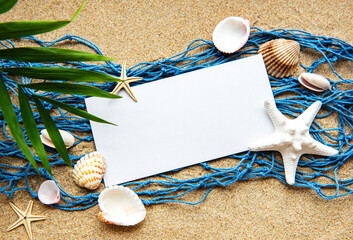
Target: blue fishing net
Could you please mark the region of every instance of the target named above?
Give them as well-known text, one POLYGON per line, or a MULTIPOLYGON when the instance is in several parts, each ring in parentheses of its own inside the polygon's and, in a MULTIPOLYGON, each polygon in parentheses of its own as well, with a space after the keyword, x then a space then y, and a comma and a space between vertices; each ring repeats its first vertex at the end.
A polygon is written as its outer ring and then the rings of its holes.
MULTIPOLYGON (((133 84, 138 85, 187 72, 220 64, 257 53, 260 44, 275 39, 281 38, 295 40, 300 44, 302 53, 307 52, 318 55, 318 59, 306 66, 300 65, 308 72, 312 72, 320 66, 328 66, 337 77, 337 81, 331 81, 332 89, 321 94, 314 93, 301 87, 296 78, 291 77, 280 79, 269 77, 277 107, 280 111, 288 116, 297 117, 315 101, 321 101, 323 105, 320 113, 316 117, 310 129, 311 135, 317 140, 338 150, 340 154, 329 157, 325 157, 306 155, 299 160, 295 186, 312 189, 323 198, 330 199, 344 196, 352 193, 353 178, 339 175, 339 171, 347 161, 352 160, 353 150, 352 146, 353 102, 353 80, 344 78, 333 68, 353 60, 353 46, 339 39, 322 36, 316 36, 300 30, 289 30, 279 29, 271 31, 266 31, 253 27, 248 42, 240 51, 229 55, 219 52, 214 46, 212 42, 200 39, 192 42, 185 51, 172 57, 158 61, 140 63, 127 70, 127 75, 140 77, 144 79, 133 84), (321 120, 328 118, 333 119, 331 123, 323 125, 321 120)), ((273 152, 252 152, 249 151, 227 157, 232 160, 232 167, 215 167, 209 162, 199 163, 205 173, 200 177, 179 179, 172 176, 185 170, 180 169, 139 181, 122 184, 133 189, 142 199, 143 203, 147 205, 170 202, 197 204, 203 201, 211 190, 220 186, 225 187, 238 181, 259 178, 277 178, 285 184, 284 169, 280 155, 273 152), (185 202, 182 197, 197 189, 203 190, 203 197, 196 202, 185 202)), ((26 159, 11 136, 6 133, 6 124, 0 111, 0 126, 4 135, 0 142, 0 192, 11 198, 17 190, 27 190, 35 199, 38 195, 30 186, 31 180, 38 174, 29 163, 23 166, 4 164, 4 159, 13 157, 12 162, 19 158, 26 159), (25 181, 25 186, 21 186, 20 180, 25 181)), ((93 141, 89 121, 69 114, 48 103, 42 102, 48 111, 59 111, 52 117, 59 128, 74 133, 77 140, 75 145, 85 142, 93 141)), ((96 205, 99 193, 88 193, 82 196, 72 196, 59 186, 64 204, 55 204, 54 207, 66 210, 79 210, 88 208, 96 205)), ((49 64, 50 66, 79 68, 120 76, 121 66, 108 62, 102 65, 72 62, 67 65, 49 64)), ((32 41, 44 47, 54 46, 59 43, 75 42, 86 45, 99 54, 102 54, 98 47, 91 42, 78 36, 69 35, 52 42, 46 42, 33 37, 22 38, 21 41, 32 41)), ((77 95, 70 96, 43 92, 42 95, 61 101, 81 109, 85 109, 84 97, 77 95)), ((48 64, 19 62, 6 60, 1 60, 0 67, 31 66, 35 67, 48 66, 48 64)), ((54 149, 47 148, 51 167, 65 164, 54 149)), ((110 92, 114 87, 115 83, 79 83, 94 86, 110 92)), ((16 82, 4 76, 4 81, 9 91, 16 95, 16 82)), ((15 47, 11 41, 1 41, 1 48, 10 48, 15 47)), ((56 179, 47 173, 44 168, 39 168, 40 173, 47 179, 56 179)), ((39 130, 43 129, 39 115, 35 112, 35 118, 38 123, 39 130)), ((73 164, 83 156, 69 155, 73 164)), ((14 105, 18 120, 22 122, 19 107, 14 105)), ((22 83, 29 83, 32 79, 26 78, 21 78, 22 83)), ((27 94, 34 90, 27 89, 27 94)), ((35 155, 36 161, 40 161, 35 155)), ((30 144, 27 137, 26 142, 30 144)))

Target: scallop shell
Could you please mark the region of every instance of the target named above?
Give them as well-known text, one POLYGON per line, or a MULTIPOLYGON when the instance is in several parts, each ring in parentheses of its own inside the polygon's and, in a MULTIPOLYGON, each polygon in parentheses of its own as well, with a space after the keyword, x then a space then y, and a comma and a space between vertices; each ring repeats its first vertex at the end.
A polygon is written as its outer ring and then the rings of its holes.
POLYGON ((49 205, 57 203, 60 201, 60 190, 56 184, 55 181, 51 180, 45 180, 41 185, 38 190, 38 199, 44 204, 49 205))
POLYGON ((297 68, 299 64, 299 60, 300 46, 298 42, 291 40, 280 39, 276 39, 268 42, 264 44, 259 48, 258 53, 261 53, 263 57, 267 71, 269 75, 274 77, 279 78, 287 77, 293 74, 297 68))
POLYGON ((250 21, 244 19, 240 17, 228 17, 217 24, 214 30, 213 35, 213 40, 214 44, 219 51, 226 53, 231 53, 235 52, 245 45, 249 37, 250 33, 250 21))
POLYGON ((80 186, 92 190, 98 188, 101 182, 105 172, 105 161, 102 155, 98 152, 92 152, 87 154, 80 159, 76 164, 73 170, 72 176, 75 183, 80 186))
MULTIPOLYGON (((63 130, 59 130, 59 132, 65 144, 66 148, 70 148, 75 143, 75 139, 73 135, 72 134, 68 132, 63 130)), ((49 135, 46 129, 43 129, 40 136, 42 143, 52 148, 56 148, 51 140, 49 135)))
POLYGON ((298 77, 298 81, 305 87, 309 89, 317 92, 321 92, 323 91, 331 88, 330 82, 325 78, 324 77, 317 74, 309 73, 303 73, 298 77))
POLYGON ((120 186, 111 186, 102 191, 99 197, 98 201, 99 209, 100 207, 99 219, 105 223, 118 225, 125 226, 131 226, 139 223, 144 220, 146 214, 146 210, 141 200, 135 192, 130 189, 126 187, 120 186))

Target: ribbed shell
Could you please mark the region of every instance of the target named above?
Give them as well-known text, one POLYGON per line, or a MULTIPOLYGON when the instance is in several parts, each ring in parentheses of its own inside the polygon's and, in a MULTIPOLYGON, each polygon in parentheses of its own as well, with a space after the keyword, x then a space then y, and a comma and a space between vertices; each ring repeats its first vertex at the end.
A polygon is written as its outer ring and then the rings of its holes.
POLYGON ((87 154, 80 159, 74 167, 72 176, 75 183, 80 186, 92 190, 98 188, 101 182, 105 172, 105 161, 102 155, 98 152, 92 152, 88 154, 87 154))
POLYGON ((287 77, 293 74, 297 68, 299 64, 299 60, 300 46, 298 42, 291 40, 280 39, 276 39, 268 42, 264 44, 259 48, 258 53, 261 53, 263 57, 267 71, 269 75, 274 77, 279 78, 287 77))

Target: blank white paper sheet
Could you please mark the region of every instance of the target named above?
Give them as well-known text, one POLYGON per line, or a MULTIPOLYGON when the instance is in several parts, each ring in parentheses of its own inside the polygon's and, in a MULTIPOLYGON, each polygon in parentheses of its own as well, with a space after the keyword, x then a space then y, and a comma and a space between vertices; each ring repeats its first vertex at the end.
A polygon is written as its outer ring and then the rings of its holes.
POLYGON ((123 89, 118 94, 124 97, 120 99, 108 99, 92 97, 86 99, 87 111, 106 120, 114 123, 119 126, 98 123, 91 121, 91 125, 96 149, 106 158, 106 172, 104 179, 106 187, 139 179, 172 170, 219 158, 248 150, 247 145, 253 141, 266 136, 274 132, 273 126, 264 108, 264 100, 274 98, 261 54, 250 57, 187 73, 132 87, 131 89, 138 101, 134 102, 123 89))

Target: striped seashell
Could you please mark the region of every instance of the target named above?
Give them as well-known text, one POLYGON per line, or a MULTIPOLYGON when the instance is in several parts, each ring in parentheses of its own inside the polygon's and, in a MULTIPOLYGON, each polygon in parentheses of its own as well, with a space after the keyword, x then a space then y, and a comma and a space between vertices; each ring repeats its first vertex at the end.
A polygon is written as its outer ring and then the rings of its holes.
POLYGON ((105 172, 105 161, 102 155, 98 152, 92 152, 87 154, 80 159, 76 164, 73 170, 72 176, 75 183, 80 186, 92 190, 98 188, 101 182, 105 172))
POLYGON ((299 64, 299 60, 300 46, 298 42, 291 40, 280 39, 276 39, 268 42, 264 44, 259 48, 258 53, 261 53, 263 57, 267 71, 269 75, 274 77, 279 78, 287 77, 293 74, 297 68, 299 64))

